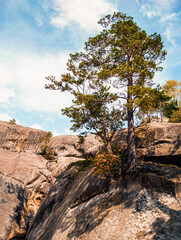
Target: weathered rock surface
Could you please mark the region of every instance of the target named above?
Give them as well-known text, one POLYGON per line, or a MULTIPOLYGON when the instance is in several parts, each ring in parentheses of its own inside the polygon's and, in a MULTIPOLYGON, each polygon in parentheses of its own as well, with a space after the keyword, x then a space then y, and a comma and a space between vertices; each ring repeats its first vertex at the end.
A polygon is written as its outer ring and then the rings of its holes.
MULTIPOLYGON (((135 129, 136 138, 137 146, 137 152, 139 156, 158 156, 181 155, 181 123, 167 123, 153 122, 145 125, 141 125, 135 129)), ((117 133, 113 141, 116 148, 119 149, 122 145, 126 145, 127 137, 127 129, 123 129, 117 133)))
POLYGON ((38 153, 41 149, 41 145, 43 141, 43 139, 46 133, 45 131, 35 129, 21 126, 16 124, 12 124, 7 122, 0 121, 0 148, 6 149, 12 151, 19 152, 23 151, 28 152, 38 153))
POLYGON ((1 218, 0 231, 0 239, 5 240, 10 239, 16 236, 21 236, 25 235, 27 229, 40 205, 41 201, 47 194, 51 185, 55 180, 46 166, 46 160, 41 156, 35 153, 41 152, 40 151, 46 131, 38 130, 18 125, 0 121, 0 214, 1 218))
POLYGON ((64 171, 51 188, 46 198, 40 207, 32 225, 26 237, 27 240, 68 240, 72 239, 93 240, 137 240, 145 239, 149 240, 154 239, 177 240, 181 239, 181 208, 179 191, 179 187, 181 183, 181 169, 174 167, 170 168, 166 167, 162 167, 152 164, 146 164, 143 168, 140 174, 133 176, 128 176, 124 179, 116 181, 103 180, 92 175, 90 169, 83 172, 79 172, 79 166, 74 166, 64 171), (171 184, 166 188, 168 192, 165 192, 165 187, 171 184), (161 182, 158 188, 157 182, 161 182))
MULTIPOLYGON (((76 136, 57 136, 52 138, 48 144, 48 149, 54 153, 54 159, 45 159, 40 154, 45 146, 44 141, 46 133, 45 131, 28 128, 5 122, 0 122, 0 223, 0 240, 15 239, 23 239, 33 220, 36 212, 40 209, 26 239, 52 239, 56 240, 67 239, 107 239, 111 240, 118 239, 129 239, 127 233, 131 231, 130 239, 149 239, 155 234, 156 238, 152 239, 163 239, 156 232, 161 230, 165 231, 164 239, 177 239, 174 234, 167 231, 169 225, 180 237, 179 226, 176 230, 174 218, 178 221, 180 217, 180 206, 178 202, 180 198, 180 170, 176 168, 161 169, 146 165, 142 170, 144 173, 131 182, 128 178, 129 185, 125 186, 125 181, 111 183, 92 176, 91 172, 88 170, 81 173, 79 166, 76 166, 66 169, 69 164, 80 160, 84 160, 84 156, 93 156, 98 152, 101 146, 100 142, 93 136, 89 135, 83 144, 79 144, 79 138, 76 136), (136 217, 145 223, 148 214, 150 220, 142 226, 151 230, 145 234, 137 225, 133 231, 131 226, 135 225, 136 217), (140 198, 144 200, 143 205, 148 209, 150 200, 154 210, 146 210, 134 213, 140 198), (150 228, 146 225, 152 222, 157 227, 150 228), (162 189, 163 193, 152 193, 153 186, 156 192, 162 189), (157 221, 158 217, 163 215, 163 219, 157 221), (126 226, 124 221, 130 223, 130 227, 126 226), (105 237, 102 232, 107 231, 105 237), (124 208, 127 204, 131 206, 124 208), (166 214, 162 209, 166 209, 166 214)), ((177 156, 180 154, 180 136, 181 124, 168 124, 153 125, 149 123, 146 128, 140 127, 137 131, 138 152, 147 156, 158 156, 168 154, 173 154, 177 156)), ((117 134, 115 141, 119 149, 120 143, 126 143, 127 134, 127 130, 123 130, 117 134)))
POLYGON ((33 153, 22 152, 20 153, 7 151, 9 150, 0 149, 0 214, 1 218, 0 231, 0 239, 3 240, 11 239, 14 236, 25 235, 26 231, 38 209, 42 200, 47 194, 52 183, 53 183, 53 179, 50 173, 46 167, 46 162, 44 158, 38 155, 33 153))
POLYGON ((82 144, 79 143, 79 137, 74 135, 59 135, 61 136, 56 136, 51 139, 48 145, 48 147, 54 151, 59 157, 65 157, 69 156, 78 157, 82 157, 88 155, 94 155, 98 152, 100 147, 101 147, 101 143, 97 140, 95 136, 91 135, 88 135, 85 139, 84 143, 82 144))
POLYGON ((56 156, 55 160, 53 161, 48 161, 47 168, 51 171, 53 176, 56 177, 70 164, 77 161, 84 160, 85 160, 85 156, 92 156, 96 155, 99 151, 101 147, 101 143, 92 135, 88 135, 85 139, 84 143, 82 144, 79 143, 80 140, 78 136, 72 135, 62 135, 58 136, 52 137, 48 145, 48 149, 53 152, 56 156))
POLYGON ((46 135, 45 131, 24 127, 18 125, 0 121, 0 213, 1 217, 0 234, 0 240, 14 239, 12 237, 24 236, 42 201, 45 197, 56 178, 69 164, 80 160, 84 160, 83 153, 92 154, 98 149, 99 143, 93 136, 88 136, 83 145, 78 144, 78 136, 60 136, 53 138, 50 144, 52 151, 55 152, 55 158, 51 160, 43 158, 40 154, 45 145, 44 141, 46 135))
POLYGON ((137 128, 137 136, 138 150, 140 154, 147 156, 156 156, 177 155, 181 155, 181 123, 150 123, 145 126, 141 126, 137 128))

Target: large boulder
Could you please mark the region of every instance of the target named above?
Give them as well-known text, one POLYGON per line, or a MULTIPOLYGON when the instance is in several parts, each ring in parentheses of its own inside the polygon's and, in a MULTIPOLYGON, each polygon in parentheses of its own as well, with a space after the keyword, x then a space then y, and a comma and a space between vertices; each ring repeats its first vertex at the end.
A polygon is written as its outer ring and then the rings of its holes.
POLYGON ((72 239, 93 240, 125 240, 129 239, 134 240, 168 239, 177 240, 181 239, 181 206, 179 202, 181 199, 179 187, 181 186, 181 170, 175 167, 170 168, 166 167, 161 168, 153 164, 149 167, 147 163, 139 174, 128 176, 124 179, 119 179, 116 181, 103 180, 98 177, 93 176, 91 169, 81 172, 78 165, 67 169, 60 175, 55 183, 51 188, 46 198, 40 207, 25 240, 38 240, 42 239, 49 240, 68 240, 72 239))
POLYGON ((101 146, 102 145, 94 135, 88 135, 85 139, 83 143, 81 145, 79 137, 75 135, 59 135, 61 136, 56 136, 51 139, 48 145, 48 148, 55 152, 56 155, 58 155, 58 157, 64 157, 71 156, 75 157, 92 156, 96 155, 98 153, 101 146))
POLYGON ((94 135, 87 135, 83 143, 80 143, 80 140, 78 136, 74 135, 60 135, 52 138, 51 139, 48 145, 48 151, 49 151, 55 155, 55 157, 54 161, 50 160, 48 161, 47 168, 51 171, 53 176, 55 177, 59 176, 62 171, 66 169, 66 167, 70 164, 78 161, 85 160, 85 157, 91 157, 96 155, 99 151, 102 145, 96 138, 94 135))
MULTIPOLYGON (((154 122, 143 124, 135 128, 137 151, 138 156, 166 156, 181 155, 181 123, 163 123, 154 121, 154 122)), ((118 151, 122 146, 127 146, 127 129, 123 129, 116 133, 116 134, 113 140, 113 144, 118 151)))
POLYGON ((140 155, 149 156, 162 156, 177 155, 181 155, 181 123, 159 123, 155 122, 146 125, 140 126, 136 129, 137 143, 137 145, 138 151, 140 155))

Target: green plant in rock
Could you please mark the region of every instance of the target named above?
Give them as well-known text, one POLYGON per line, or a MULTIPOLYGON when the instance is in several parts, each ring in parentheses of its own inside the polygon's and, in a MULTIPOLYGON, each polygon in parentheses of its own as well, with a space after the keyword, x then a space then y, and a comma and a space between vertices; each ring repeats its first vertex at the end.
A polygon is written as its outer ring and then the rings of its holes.
POLYGON ((95 164, 94 171, 94 175, 99 175, 102 179, 106 179, 108 177, 114 178, 120 175, 121 173, 121 160, 120 156, 117 156, 113 154, 103 153, 101 154, 99 154, 94 160, 95 164))
POLYGON ((16 119, 12 118, 14 119, 10 119, 9 122, 9 123, 14 124, 16 124, 16 119))
POLYGON ((56 157, 55 156, 54 152, 50 149, 48 148, 48 144, 50 141, 50 140, 52 137, 53 136, 51 131, 47 132, 46 132, 44 137, 40 140, 42 140, 42 143, 40 147, 41 147, 42 155, 47 159, 52 160, 56 157))
POLYGON ((79 172, 82 171, 83 171, 94 166, 95 163, 93 159, 84 159, 86 160, 82 160, 74 162, 69 165, 69 169, 70 168, 73 166, 79 166, 79 172))

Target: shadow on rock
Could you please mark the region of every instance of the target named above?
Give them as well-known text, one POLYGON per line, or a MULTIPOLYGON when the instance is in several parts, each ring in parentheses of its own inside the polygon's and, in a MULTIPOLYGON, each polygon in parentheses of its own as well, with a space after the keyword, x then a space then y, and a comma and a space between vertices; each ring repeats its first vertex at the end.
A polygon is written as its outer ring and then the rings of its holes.
POLYGON ((159 239, 170 240, 170 239, 175 240, 180 240, 181 238, 181 210, 176 211, 163 204, 156 198, 155 200, 154 198, 155 206, 158 208, 164 213, 168 215, 169 217, 169 218, 166 222, 164 218, 157 218, 155 222, 152 225, 152 229, 150 233, 154 233, 154 237, 151 239, 155 240, 159 239))

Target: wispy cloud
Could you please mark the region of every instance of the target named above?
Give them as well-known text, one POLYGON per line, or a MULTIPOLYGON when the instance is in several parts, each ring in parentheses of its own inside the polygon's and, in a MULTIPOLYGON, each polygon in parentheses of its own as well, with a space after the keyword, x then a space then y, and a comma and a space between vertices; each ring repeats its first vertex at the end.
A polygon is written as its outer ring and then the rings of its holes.
POLYGON ((145 15, 150 19, 156 17, 159 19, 159 22, 165 31, 163 31, 163 35, 167 38, 165 39, 173 45, 171 46, 176 46, 177 44, 177 38, 181 36, 180 19, 181 12, 173 6, 175 6, 177 2, 177 0, 158 0, 160 1, 154 0, 149 1, 143 0, 142 0, 141 11, 141 12, 145 15))
POLYGON ((6 103, 9 99, 15 95, 14 90, 10 87, 10 83, 11 84, 13 79, 12 78, 11 74, 10 74, 9 70, 3 62, 0 68, 0 79, 1 77, 0 86, 0 103, 6 103))
POLYGON ((12 115, 11 117, 10 115, 6 113, 1 113, 0 111, 0 120, 3 121, 10 121, 8 120, 12 119, 12 115))
POLYGON ((163 16, 162 14, 167 12, 171 10, 173 5, 175 1, 176 0, 152 0, 148 2, 149 1, 144 0, 142 1, 141 12, 144 14, 149 18, 151 18, 157 16, 163 16))
POLYGON ((104 0, 91 0, 87 1, 83 0, 53 0, 53 8, 55 12, 55 15, 51 17, 51 24, 58 28, 63 28, 73 23, 74 23, 78 24, 81 28, 89 32, 96 31, 99 27, 97 23, 101 16, 112 13, 112 12, 116 11, 116 6, 112 3, 108 2, 104 0))
POLYGON ((1 94, 0 98, 0 102, 8 101, 9 97, 14 97, 13 101, 19 106, 28 110, 33 111, 31 110, 47 111, 57 113, 59 113, 61 108, 62 108, 67 104, 71 104, 71 98, 69 94, 62 94, 58 91, 54 91, 46 90, 44 86, 46 82, 45 77, 51 75, 55 75, 59 79, 60 74, 66 71, 66 65, 68 54, 66 53, 59 53, 61 54, 53 55, 49 54, 41 56, 35 54, 23 56, 17 56, 16 62, 8 62, 4 63, 0 59, 0 69, 4 69, 5 73, 1 75, 4 82, 4 88, 1 88, 0 92, 1 94), (11 81, 11 88, 8 86, 11 81))
POLYGON ((173 12, 174 13, 171 13, 161 17, 160 22, 174 21, 179 20, 179 16, 181 15, 181 12, 177 13, 173 12))

